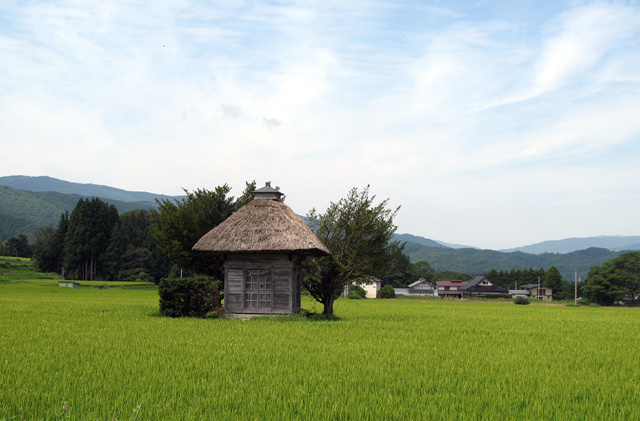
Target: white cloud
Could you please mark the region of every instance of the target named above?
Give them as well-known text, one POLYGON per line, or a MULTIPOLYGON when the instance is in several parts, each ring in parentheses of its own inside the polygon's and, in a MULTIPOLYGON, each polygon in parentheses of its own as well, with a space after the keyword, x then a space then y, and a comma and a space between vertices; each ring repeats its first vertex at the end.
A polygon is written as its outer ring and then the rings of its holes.
POLYGON ((536 85, 536 92, 541 93, 556 89, 564 85, 578 83, 603 60, 609 51, 620 48, 620 44, 637 35, 640 30, 640 15, 636 7, 619 4, 596 3, 579 6, 564 13, 552 27, 545 43, 543 53, 537 64, 536 85))
MULTIPOLYGON (((615 3, 568 4, 560 15, 545 15, 543 27, 536 20, 508 21, 467 13, 464 3, 437 9, 374 1, 270 4, 248 2, 204 3, 156 2, 152 7, 109 0, 93 8, 81 4, 17 3, 3 10, 10 24, 0 26, 0 136, 6 144, 0 165, 9 174, 27 173, 178 195, 181 188, 210 188, 226 182, 240 190, 245 180, 270 181, 280 185, 299 214, 344 196, 350 187, 371 184, 372 192, 401 206, 399 230, 451 242, 497 247, 516 246, 550 238, 559 231, 575 237, 592 230, 622 229, 611 223, 611 210, 601 203, 623 172, 634 173, 635 163, 620 160, 619 149, 628 157, 638 156, 640 59, 638 6, 615 3), (567 210, 577 206, 590 210, 568 224, 567 210), (598 155, 613 161, 597 163, 597 175, 591 172, 598 155), (538 210, 540 202, 557 204, 538 210)), ((624 220, 636 203, 616 190, 616 221, 624 220)), ((637 179, 629 176, 624 185, 629 192, 640 187, 637 179)), ((626 234, 637 234, 638 223, 628 222, 626 234)))

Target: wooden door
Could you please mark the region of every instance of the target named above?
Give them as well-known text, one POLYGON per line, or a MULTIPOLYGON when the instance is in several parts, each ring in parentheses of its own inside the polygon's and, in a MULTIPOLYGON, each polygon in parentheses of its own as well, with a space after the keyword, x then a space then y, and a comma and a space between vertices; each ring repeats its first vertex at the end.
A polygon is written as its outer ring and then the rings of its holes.
POLYGON ((247 269, 245 281, 245 310, 251 310, 261 312, 267 312, 272 310, 272 281, 271 270, 253 270, 247 269))

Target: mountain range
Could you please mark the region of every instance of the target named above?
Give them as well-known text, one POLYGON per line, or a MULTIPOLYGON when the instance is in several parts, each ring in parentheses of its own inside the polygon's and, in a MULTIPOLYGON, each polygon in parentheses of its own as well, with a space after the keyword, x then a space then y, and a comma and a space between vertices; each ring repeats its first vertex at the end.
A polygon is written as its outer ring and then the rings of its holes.
MULTIPOLYGON (((516 248, 500 250, 483 250, 470 246, 442 242, 406 233, 394 235, 394 239, 406 243, 405 252, 413 262, 425 258, 437 271, 450 270, 473 274, 485 272, 491 269, 502 270, 536 268, 546 268, 555 265, 566 279, 572 279, 577 268, 579 276, 585 277, 590 266, 599 265, 626 250, 640 250, 640 236, 605 236, 548 241, 516 248)), ((21 233, 27 235, 32 242, 38 228, 44 226, 55 226, 64 211, 71 212, 80 198, 96 197, 116 206, 120 213, 136 209, 149 209, 156 205, 156 199, 180 199, 185 196, 170 196, 137 191, 129 191, 102 185, 74 183, 45 176, 38 177, 22 176, 0 176, 0 242, 21 233)))

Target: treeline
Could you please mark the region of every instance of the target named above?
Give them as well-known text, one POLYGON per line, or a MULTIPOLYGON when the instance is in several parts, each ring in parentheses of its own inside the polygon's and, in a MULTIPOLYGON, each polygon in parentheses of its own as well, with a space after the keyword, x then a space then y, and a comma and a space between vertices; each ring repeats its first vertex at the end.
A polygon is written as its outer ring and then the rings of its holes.
POLYGON ((157 282, 168 275, 172 265, 171 261, 158 249, 152 235, 152 228, 155 220, 152 214, 145 210, 135 210, 119 215, 116 207, 96 198, 79 200, 71 213, 66 212, 61 215, 56 228, 44 227, 37 230, 35 243, 29 244, 25 235, 19 235, 8 239, 0 248, 0 254, 21 257, 33 257, 40 271, 59 273, 67 279, 90 280, 146 281, 157 282))

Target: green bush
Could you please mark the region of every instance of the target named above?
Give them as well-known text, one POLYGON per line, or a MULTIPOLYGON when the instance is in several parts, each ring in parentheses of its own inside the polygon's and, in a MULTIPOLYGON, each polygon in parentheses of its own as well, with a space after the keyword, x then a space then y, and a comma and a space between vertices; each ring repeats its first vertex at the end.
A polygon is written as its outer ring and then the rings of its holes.
POLYGON ((221 295, 217 286, 215 279, 207 277, 194 277, 190 278, 166 278, 162 279, 158 287, 158 293, 160 297, 160 312, 163 316, 172 317, 203 317, 211 313, 221 311, 221 295))
POLYGON ((379 297, 382 298, 394 298, 396 297, 394 288, 390 285, 384 285, 380 291, 379 297))
POLYGON ((514 304, 521 305, 526 305, 530 304, 529 299, 526 297, 518 297, 514 299, 514 304))
POLYGON ((351 291, 348 292, 347 297, 349 299, 362 299, 363 297, 356 291, 351 290, 351 291))
MULTIPOLYGON (((357 285, 350 285, 349 288, 349 294, 347 295, 351 294, 352 291, 358 294, 359 296, 359 298, 366 298, 366 290, 365 290, 361 287, 357 285)), ((351 297, 346 297, 349 298, 351 297)))

